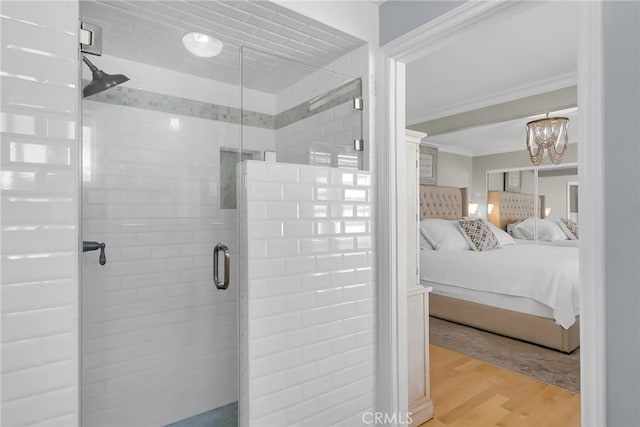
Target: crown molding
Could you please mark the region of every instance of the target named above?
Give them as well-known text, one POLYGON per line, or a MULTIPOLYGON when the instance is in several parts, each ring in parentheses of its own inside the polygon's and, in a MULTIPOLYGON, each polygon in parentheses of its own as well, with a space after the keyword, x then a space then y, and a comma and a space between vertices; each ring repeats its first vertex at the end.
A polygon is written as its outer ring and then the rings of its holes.
POLYGON ((421 114, 407 117, 407 125, 416 125, 425 122, 471 111, 521 99, 527 97, 539 95, 572 86, 577 85, 577 72, 571 72, 551 78, 524 85, 488 96, 469 100, 454 106, 449 107, 438 111, 425 114, 421 114))
POLYGON ((469 157, 474 157, 476 154, 471 150, 461 148, 438 144, 432 143, 427 141, 422 144, 432 147, 437 148, 439 152, 447 153, 469 157))
POLYGON ((388 43, 381 47, 385 55, 397 61, 407 64, 430 54, 447 46, 462 37, 475 30, 475 25, 479 23, 488 24, 506 19, 524 10, 534 7, 536 2, 520 0, 518 1, 470 1, 448 12, 388 43))
POLYGON ((444 145, 433 143, 426 141, 422 140, 427 137, 427 133, 417 131, 410 129, 406 129, 406 142, 421 145, 437 148, 439 152, 447 153, 465 156, 469 157, 473 157, 474 155, 473 151, 461 148, 444 145))

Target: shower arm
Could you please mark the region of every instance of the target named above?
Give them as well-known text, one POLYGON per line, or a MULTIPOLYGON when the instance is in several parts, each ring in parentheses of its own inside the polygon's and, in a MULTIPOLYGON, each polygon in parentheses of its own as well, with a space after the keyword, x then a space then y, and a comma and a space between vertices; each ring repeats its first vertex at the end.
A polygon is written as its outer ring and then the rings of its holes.
POLYGON ((90 69, 92 73, 98 71, 98 68, 87 59, 85 55, 82 55, 83 62, 85 62, 90 69))

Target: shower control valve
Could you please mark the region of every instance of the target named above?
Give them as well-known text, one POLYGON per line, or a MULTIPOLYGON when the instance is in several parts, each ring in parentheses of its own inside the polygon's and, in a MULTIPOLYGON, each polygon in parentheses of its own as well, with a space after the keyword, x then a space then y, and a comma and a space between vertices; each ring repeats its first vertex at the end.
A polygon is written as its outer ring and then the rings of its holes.
POLYGON ((103 243, 88 241, 83 241, 83 252, 92 251, 100 249, 99 259, 99 263, 100 265, 104 265, 106 264, 106 260, 105 249, 106 245, 107 244, 103 243))

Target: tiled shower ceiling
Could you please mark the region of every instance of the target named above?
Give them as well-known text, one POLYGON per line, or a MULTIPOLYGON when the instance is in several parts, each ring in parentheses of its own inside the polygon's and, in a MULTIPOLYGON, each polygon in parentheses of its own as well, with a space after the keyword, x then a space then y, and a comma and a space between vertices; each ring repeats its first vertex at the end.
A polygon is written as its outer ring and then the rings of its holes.
MULTIPOLYGON (((361 45, 363 41, 270 2, 264 1, 164 1, 143 0, 139 1, 82 1, 82 21, 102 26, 103 32, 103 54, 110 55, 233 84, 240 84, 239 50, 241 46, 248 46, 318 67, 323 67, 361 45), (214 58, 198 58, 187 52, 182 45, 182 36, 191 31, 201 32, 220 39, 225 44, 222 53, 214 58)), ((261 78, 250 78, 248 87, 272 93, 277 93, 311 72, 309 67, 294 65, 290 62, 252 53, 244 63, 245 76, 261 76, 261 78)), ((126 74, 126 69, 117 71, 126 74)))

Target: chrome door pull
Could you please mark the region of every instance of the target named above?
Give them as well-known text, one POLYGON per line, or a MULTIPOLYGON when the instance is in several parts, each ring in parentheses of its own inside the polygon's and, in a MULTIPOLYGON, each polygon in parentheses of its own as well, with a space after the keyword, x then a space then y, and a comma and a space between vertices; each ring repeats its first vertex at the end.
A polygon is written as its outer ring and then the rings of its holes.
POLYGON ((229 248, 225 245, 219 242, 215 247, 213 253, 213 281, 217 288, 222 290, 227 289, 229 285, 230 269, 230 259, 229 248), (219 277, 219 251, 222 250, 224 257, 224 278, 223 282, 220 282, 219 277))

